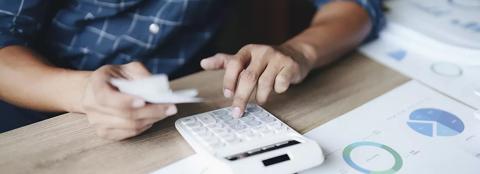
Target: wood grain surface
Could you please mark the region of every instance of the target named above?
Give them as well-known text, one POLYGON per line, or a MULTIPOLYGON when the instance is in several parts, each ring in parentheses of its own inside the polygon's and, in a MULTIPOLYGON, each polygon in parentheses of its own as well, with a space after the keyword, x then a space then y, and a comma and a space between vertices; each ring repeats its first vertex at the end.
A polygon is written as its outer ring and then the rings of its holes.
MULTIPOLYGON (((148 173, 194 153, 193 151, 176 130, 173 123, 178 118, 223 107, 229 106, 232 102, 222 97, 222 86, 223 70, 214 72, 202 72, 190 75, 173 81, 171 85, 173 89, 198 88, 201 95, 209 98, 209 102, 196 104, 186 104, 178 105, 179 111, 177 115, 155 124, 153 128, 141 135, 130 139, 118 142, 104 140, 97 137, 83 115, 70 113, 62 115, 24 127, 0 134, 0 173, 130 173, 148 173)), ((409 79, 359 54, 355 53, 350 55, 326 68, 312 72, 302 84, 293 86, 284 94, 272 96, 264 107, 293 128, 302 133, 306 132, 359 106, 409 80, 409 79)))

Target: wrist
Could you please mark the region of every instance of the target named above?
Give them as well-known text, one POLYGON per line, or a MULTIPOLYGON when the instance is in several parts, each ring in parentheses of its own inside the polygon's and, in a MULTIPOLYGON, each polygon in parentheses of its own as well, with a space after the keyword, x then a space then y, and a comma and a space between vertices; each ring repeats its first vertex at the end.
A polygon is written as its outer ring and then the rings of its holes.
POLYGON ((279 46, 280 51, 289 56, 295 61, 307 72, 314 68, 315 62, 313 51, 314 51, 313 47, 307 44, 299 43, 287 42, 279 46))
POLYGON ((83 97, 85 93, 91 75, 91 71, 81 71, 67 70, 63 70, 62 75, 65 79, 66 84, 63 88, 63 89, 67 95, 62 96, 63 110, 68 111, 66 112, 84 113, 84 109, 82 106, 83 97))

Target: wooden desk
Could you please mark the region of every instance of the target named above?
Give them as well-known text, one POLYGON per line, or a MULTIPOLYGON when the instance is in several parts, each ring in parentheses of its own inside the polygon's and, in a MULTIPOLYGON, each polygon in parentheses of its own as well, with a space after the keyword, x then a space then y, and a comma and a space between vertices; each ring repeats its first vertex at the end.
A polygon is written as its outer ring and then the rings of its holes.
MULTIPOLYGON (((174 120, 191 114, 227 106, 231 103, 227 100, 221 99, 214 102, 208 103, 179 105, 179 113, 175 116, 156 124, 152 129, 141 135, 121 142, 114 142, 101 139, 95 136, 93 128, 89 127, 85 118, 79 114, 66 114, 11 131, 0 134, 0 173, 147 173, 192 154, 194 152, 174 128, 174 120)), ((286 94, 273 96, 264 107, 299 132, 304 133, 338 116, 343 114, 407 81, 407 78, 393 71, 358 54, 354 54, 325 69, 313 72, 302 84, 292 87, 286 94)), ((202 72, 179 79, 172 82, 172 88, 177 89, 194 87, 199 89, 202 95, 222 97, 221 91, 222 71, 216 72, 202 72)))

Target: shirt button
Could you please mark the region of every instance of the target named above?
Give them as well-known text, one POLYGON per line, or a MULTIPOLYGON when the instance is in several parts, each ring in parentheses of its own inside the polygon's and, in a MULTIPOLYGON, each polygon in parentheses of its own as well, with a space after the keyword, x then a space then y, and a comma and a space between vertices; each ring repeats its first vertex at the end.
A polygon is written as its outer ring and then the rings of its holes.
POLYGON ((160 29, 158 24, 154 23, 152 23, 151 25, 150 23, 149 29, 150 33, 155 34, 157 34, 159 32, 159 28, 160 29))

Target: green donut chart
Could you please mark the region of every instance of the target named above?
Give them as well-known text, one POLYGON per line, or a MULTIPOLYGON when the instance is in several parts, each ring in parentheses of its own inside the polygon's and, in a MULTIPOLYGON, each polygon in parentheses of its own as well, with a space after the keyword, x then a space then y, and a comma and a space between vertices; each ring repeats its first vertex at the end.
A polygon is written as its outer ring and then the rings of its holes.
POLYGON ((344 148, 343 153, 343 158, 346 163, 351 167, 356 170, 362 173, 369 174, 393 174, 399 171, 403 165, 403 161, 400 155, 393 149, 388 146, 379 143, 366 141, 362 141, 360 142, 356 142, 351 144, 344 148), (388 170, 376 171, 367 169, 360 166, 353 161, 351 157, 351 153, 355 148, 362 147, 362 146, 366 146, 375 147, 385 150, 392 155, 395 161, 394 165, 389 169, 388 170))

